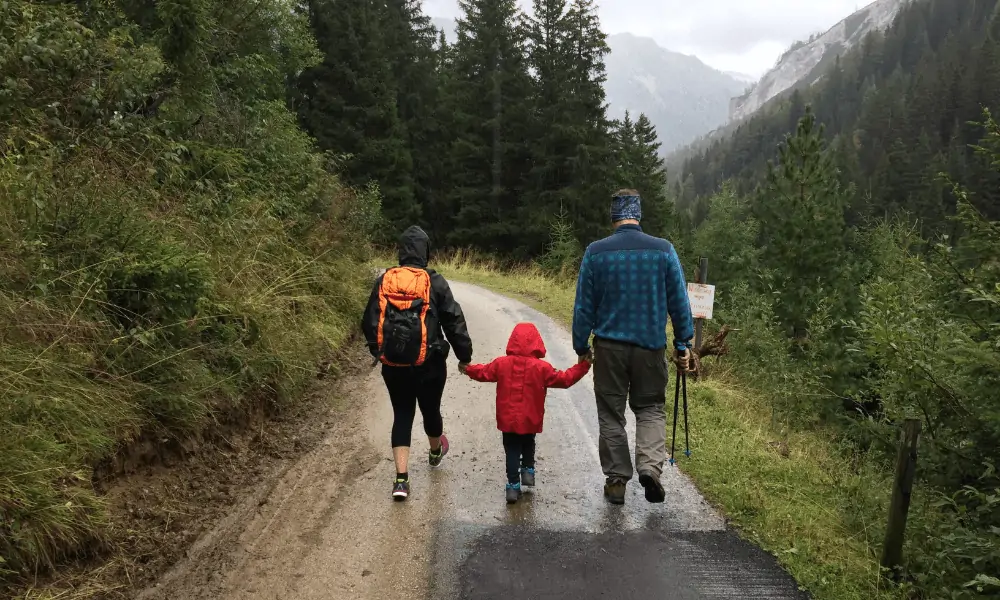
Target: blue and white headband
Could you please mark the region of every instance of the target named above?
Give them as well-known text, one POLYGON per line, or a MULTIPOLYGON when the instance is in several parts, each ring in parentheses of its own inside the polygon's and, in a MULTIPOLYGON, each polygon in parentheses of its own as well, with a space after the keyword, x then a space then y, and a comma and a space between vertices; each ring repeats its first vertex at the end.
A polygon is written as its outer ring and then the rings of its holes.
POLYGON ((642 216, 641 205, 641 198, 637 195, 632 195, 628 196, 615 196, 612 201, 610 213, 612 222, 616 222, 626 220, 641 220, 642 216))

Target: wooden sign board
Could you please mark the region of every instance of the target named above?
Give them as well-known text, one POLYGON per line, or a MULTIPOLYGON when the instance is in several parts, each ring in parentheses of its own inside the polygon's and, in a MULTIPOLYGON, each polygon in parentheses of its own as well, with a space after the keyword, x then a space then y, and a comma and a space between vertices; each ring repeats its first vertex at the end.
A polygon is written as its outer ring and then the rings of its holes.
POLYGON ((702 319, 711 320, 713 315, 715 286, 706 284, 688 283, 687 288, 693 317, 696 319, 702 319))

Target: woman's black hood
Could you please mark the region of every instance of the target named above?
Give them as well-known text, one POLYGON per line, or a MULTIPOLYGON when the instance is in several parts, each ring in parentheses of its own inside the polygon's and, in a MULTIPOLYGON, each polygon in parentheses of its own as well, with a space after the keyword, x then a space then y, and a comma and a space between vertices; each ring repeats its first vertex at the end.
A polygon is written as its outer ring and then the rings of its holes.
POLYGON ((411 226, 403 232, 399 239, 398 246, 398 256, 400 266, 409 266, 423 268, 427 268, 429 257, 430 243, 428 235, 418 226, 411 226))

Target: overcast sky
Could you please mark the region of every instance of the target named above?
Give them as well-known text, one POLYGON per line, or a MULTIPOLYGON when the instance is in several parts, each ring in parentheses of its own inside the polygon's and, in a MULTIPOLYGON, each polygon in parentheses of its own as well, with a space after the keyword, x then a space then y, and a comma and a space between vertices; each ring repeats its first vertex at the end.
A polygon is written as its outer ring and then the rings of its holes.
MULTIPOLYGON (((717 69, 759 76, 769 69, 784 50, 794 41, 806 38, 812 33, 824 31, 852 13, 868 4, 870 0, 598 0, 602 24, 608 33, 628 32, 653 38, 669 49, 695 55, 717 69)), ((424 9, 428 15, 438 17, 456 17, 458 13, 456 0, 424 0, 424 9)), ((526 9, 531 6, 530 0, 519 0, 526 9)))

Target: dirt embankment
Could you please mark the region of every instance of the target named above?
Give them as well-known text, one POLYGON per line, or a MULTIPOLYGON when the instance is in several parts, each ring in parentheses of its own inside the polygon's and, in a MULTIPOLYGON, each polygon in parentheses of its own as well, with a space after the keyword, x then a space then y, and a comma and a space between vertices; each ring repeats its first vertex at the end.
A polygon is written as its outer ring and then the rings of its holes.
POLYGON ((357 412, 351 404, 357 396, 348 392, 356 389, 370 370, 370 359, 361 341, 355 339, 337 355, 319 365, 316 382, 305 398, 285 413, 270 416, 262 409, 236 422, 224 424, 200 438, 178 442, 145 438, 95 468, 94 483, 108 505, 111 524, 108 548, 95 550, 95 558, 64 569, 52 577, 40 578, 25 589, 5 591, 16 598, 105 599, 131 598, 152 584, 179 560, 210 552, 227 531, 226 522, 234 523, 267 502, 273 486, 297 460, 331 436, 349 442, 357 432, 357 412))

